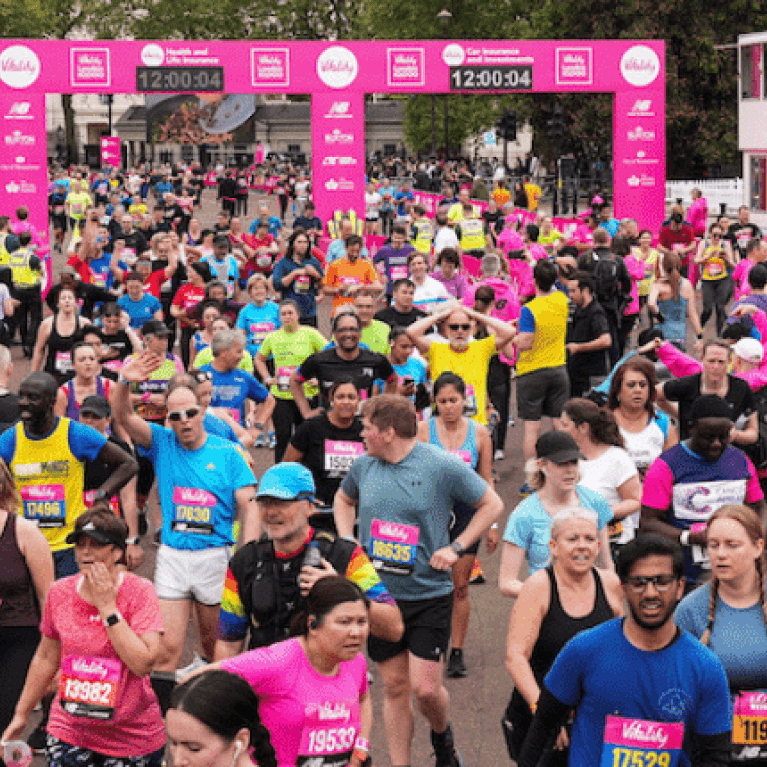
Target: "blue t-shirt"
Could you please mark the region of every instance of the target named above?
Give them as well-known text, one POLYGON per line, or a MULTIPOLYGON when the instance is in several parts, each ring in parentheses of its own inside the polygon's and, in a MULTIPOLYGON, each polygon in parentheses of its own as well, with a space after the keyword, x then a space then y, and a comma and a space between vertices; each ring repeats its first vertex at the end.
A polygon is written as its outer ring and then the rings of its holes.
POLYGON ((202 261, 209 265, 214 278, 229 285, 232 289, 239 277, 239 268, 237 260, 233 255, 226 255, 224 259, 220 261, 216 259, 213 255, 203 256, 202 261))
POLYGON ((111 258, 109 254, 104 253, 100 258, 91 260, 89 265, 93 273, 94 284, 98 287, 106 289, 111 289, 114 280, 114 276, 110 268, 111 258))
MULTIPOLYGON (((68 430, 68 441, 69 449, 76 459, 83 462, 95 460, 107 442, 107 438, 95 429, 79 422, 70 420, 68 430)), ((16 449, 16 428, 11 428, 0 434, 0 456, 6 464, 10 464, 14 457, 16 449)), ((39 439, 32 438, 25 429, 26 436, 33 442, 42 442, 50 436, 49 434, 39 439)), ((51 435, 59 425, 58 417, 51 435)), ((58 457, 50 455, 46 457, 53 461, 58 457)))
POLYGON ((714 653, 684 631, 667 648, 652 652, 638 649, 625 638, 622 619, 618 618, 577 634, 562 650, 544 680, 547 688, 562 704, 576 708, 572 731, 569 758, 569 767, 593 767, 606 763, 602 758, 606 717, 610 715, 657 722, 683 722, 685 739, 678 764, 690 767, 690 734, 715 735, 730 731, 732 724, 731 708, 727 680, 721 663, 714 653))
MULTIPOLYGON (((708 646, 722 661, 731 689, 767 689, 767 630, 762 606, 759 602, 748 608, 735 608, 728 605, 718 596, 714 623, 708 646)), ((709 583, 696 589, 683 598, 675 611, 675 623, 699 639, 705 633, 708 623, 708 612, 711 588, 709 583)))
MULTIPOLYGON (((542 505, 536 492, 519 504, 509 517, 504 535, 504 540, 521 548, 525 551, 530 574, 545 567, 549 561, 550 555, 549 542, 551 538, 551 526, 552 518, 542 505)), ((576 492, 582 508, 590 509, 598 514, 598 526, 600 530, 613 519, 612 509, 601 494, 581 486, 576 486, 576 492)))
POLYGON ((242 446, 240 441, 236 433, 229 423, 210 412, 206 412, 204 418, 204 427, 206 432, 220 437, 239 446, 242 446))
POLYGON ((320 275, 325 276, 322 267, 318 259, 313 256, 298 264, 291 258, 282 258, 275 264, 272 275, 273 288, 280 293, 283 300, 289 298, 295 300, 299 307, 300 316, 304 318, 316 316, 316 298, 318 281, 311 277, 308 284, 303 279, 297 287, 295 279, 287 287, 283 285, 282 278, 305 265, 311 265, 320 275))
POLYGON ((149 293, 145 293, 140 301, 134 301, 126 294, 120 297, 117 302, 119 307, 129 315, 130 319, 130 326, 135 329, 140 329, 146 321, 152 319, 155 313, 162 308, 160 301, 149 293))
MULTIPOLYGON (((398 383, 402 384, 404 379, 408 377, 412 378, 416 386, 427 383, 426 368, 422 361, 415 357, 410 356, 404 365, 397 365, 391 363, 398 377, 398 383)), ((382 392, 384 388, 385 382, 377 378, 376 383, 377 391, 382 392)), ((415 401, 415 394, 410 397, 411 401, 415 401)))
POLYGON ((265 401, 269 395, 267 389, 254 377, 245 371, 238 369, 224 373, 217 371, 211 363, 204 366, 200 369, 212 372, 212 383, 213 389, 211 407, 216 407, 226 408, 238 423, 243 424, 245 414, 244 407, 246 399, 251 399, 259 403, 265 401))
POLYGON ((487 483, 461 460, 436 447, 418 442, 402 461, 395 464, 363 454, 355 461, 341 486, 344 493, 357 502, 360 542, 367 551, 381 579, 394 598, 405 601, 423 600, 448 595, 453 589, 451 572, 433 569, 429 563, 432 555, 439 549, 450 545, 449 533, 452 511, 459 502, 475 508, 487 490, 487 483))
POLYGON ((279 306, 273 302, 269 301, 260 307, 250 303, 243 307, 238 315, 236 327, 246 333, 247 343, 247 351, 254 357, 268 334, 281 327, 281 322, 279 316, 279 306))
POLYGON ((197 450, 186 450, 179 442, 172 430, 155 424, 150 424, 152 441, 148 454, 157 474, 162 520, 162 543, 179 550, 200 550, 234 544, 232 527, 237 511, 235 492, 240 488, 257 485, 255 477, 235 445, 215 435, 208 435, 205 444, 197 450))

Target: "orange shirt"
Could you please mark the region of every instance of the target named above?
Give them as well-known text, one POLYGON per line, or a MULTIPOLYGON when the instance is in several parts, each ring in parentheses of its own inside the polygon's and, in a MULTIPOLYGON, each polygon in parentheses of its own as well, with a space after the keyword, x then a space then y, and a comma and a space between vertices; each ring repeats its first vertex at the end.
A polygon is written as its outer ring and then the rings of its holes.
POLYGON ((504 205, 511 200, 511 196, 510 192, 506 189, 497 188, 493 191, 491 196, 497 202, 498 208, 502 210, 504 205))
MULTIPOLYGON (((323 283, 329 287, 336 288, 346 285, 361 284, 372 284, 378 282, 378 274, 370 261, 359 257, 353 264, 345 257, 333 262, 328 268, 323 283)), ((353 302, 354 296, 339 292, 334 297, 333 307, 334 311, 341 305, 353 302)))

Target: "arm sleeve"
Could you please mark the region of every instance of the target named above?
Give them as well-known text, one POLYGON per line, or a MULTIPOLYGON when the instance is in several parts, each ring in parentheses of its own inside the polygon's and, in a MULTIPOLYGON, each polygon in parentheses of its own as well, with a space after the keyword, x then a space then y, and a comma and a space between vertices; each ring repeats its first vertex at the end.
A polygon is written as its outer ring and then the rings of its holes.
MULTIPOLYGON (((614 515, 611 507, 604 497, 600 493, 578 485, 577 492, 579 496, 583 495, 585 508, 590 508, 597 513, 598 519, 598 529, 601 530, 612 520, 614 515)), ((632 468, 636 474, 636 469, 632 461, 632 468)))
POLYGON ((731 764, 731 731, 711 735, 693 734, 691 739, 692 747, 692 758, 691 763, 699 767, 724 767, 731 764))
POLYGON ((297 368, 297 376, 299 381, 303 382, 319 376, 319 370, 313 355, 311 355, 297 368))
POLYGON ((641 504, 659 510, 667 510, 672 503, 674 478, 670 468, 663 459, 659 457, 652 464, 648 470, 644 480, 641 504))
POLYGON ((218 622, 217 635, 222 640, 231 642, 244 640, 248 630, 248 620, 239 593, 239 585, 230 568, 228 568, 226 575, 218 622))
POLYGON ((554 738, 568 715, 569 707, 557 699, 543 683, 538 702, 538 706, 530 728, 524 742, 518 763, 518 767, 537 767, 543 755, 549 749, 554 738))
POLYGON ((345 574, 347 578, 358 586, 371 601, 392 605, 397 605, 381 580, 368 557, 361 547, 357 545, 353 553, 345 574))
POLYGON ((233 491, 250 486, 256 486, 257 482, 253 473, 246 461, 238 449, 230 443, 226 443, 230 447, 229 474, 229 479, 230 485, 233 491))
POLYGON ((377 366, 378 370, 377 377, 382 380, 389 381, 395 376, 395 371, 389 360, 385 356, 381 355, 381 359, 377 366))
POLYGON ((687 393, 689 386, 689 380, 681 379, 673 379, 663 383, 663 392, 666 398, 670 401, 681 401, 687 393))
POLYGON ((159 600, 152 584, 142 578, 138 578, 137 586, 132 596, 130 613, 125 617, 129 625, 139 636, 151 632, 163 632, 163 626, 159 600))
POLYGON ((346 477, 343 481, 340 488, 347 496, 355 501, 359 499, 359 492, 361 468, 362 461, 358 459, 353 465, 346 477))
POLYGON ((530 538, 532 531, 532 523, 530 518, 526 511, 527 502, 523 501, 511 514, 508 519, 504 533, 503 540, 519 547, 526 551, 529 551, 530 538))
MULTIPOLYGON (((727 734, 727 745, 730 741, 730 734, 732 723, 732 709, 728 683, 724 669, 720 660, 716 657, 709 657, 708 661, 700 671, 701 675, 698 690, 698 699, 695 708, 695 717, 692 730, 695 735, 712 737, 721 734, 727 734)), ((720 764, 719 760, 710 762, 703 759, 694 759, 692 763, 696 765, 713 764, 720 764)))
POLYGON ((259 403, 263 402, 268 398, 269 394, 268 390, 257 380, 252 375, 248 381, 248 396, 256 402, 259 403))
POLYGON ((536 325, 534 316, 531 310, 526 306, 522 306, 519 322, 519 333, 534 333, 536 325))
POLYGON ((291 445, 304 455, 308 452, 310 445, 310 427, 311 419, 308 421, 304 421, 295 431, 290 441, 291 445))
POLYGON ((95 460, 108 440, 95 429, 75 421, 70 421, 68 434, 69 448, 72 453, 78 460, 82 461, 95 460))

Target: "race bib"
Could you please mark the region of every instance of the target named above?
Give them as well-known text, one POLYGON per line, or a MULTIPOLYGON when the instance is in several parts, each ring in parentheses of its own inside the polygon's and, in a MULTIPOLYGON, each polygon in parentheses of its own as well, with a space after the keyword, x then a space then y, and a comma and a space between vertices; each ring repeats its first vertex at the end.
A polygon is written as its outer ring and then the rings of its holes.
POLYGON ((767 746, 767 691, 753 690, 755 691, 741 691, 733 696, 733 711, 732 744, 737 745, 767 746))
POLYGON ((290 387, 289 383, 291 375, 298 368, 287 366, 282 366, 277 371, 277 387, 280 392, 290 392, 290 387))
POLYGON ((242 420, 242 415, 240 409, 236 408, 227 408, 227 411, 231 417, 236 423, 240 424, 242 420))
POLYGON ((417 548, 420 532, 419 527, 377 520, 373 520, 371 527, 370 557, 374 567, 378 570, 395 575, 409 576, 414 572, 416 559, 417 548))
POLYGON ((476 395, 473 385, 467 383, 466 388, 466 397, 464 407, 463 414, 470 417, 477 415, 478 411, 476 395))
MULTIPOLYGON (((84 503, 87 509, 94 505, 96 493, 99 491, 96 489, 84 491, 84 503)), ((117 495, 114 495, 109 499, 110 507, 115 514, 119 516, 120 511, 119 506, 119 500, 117 495)))
POLYGON ((62 659, 59 692, 60 703, 64 711, 72 715, 101 720, 109 720, 113 718, 118 693, 121 669, 121 663, 117 660, 97 658, 67 657, 62 659))
POLYGON ((267 255, 261 255, 256 258, 256 262, 259 267, 263 268, 267 268, 271 266, 272 262, 271 256, 267 255))
POLYGON ((23 504, 25 518, 36 523, 39 528, 57 528, 64 527, 66 523, 66 512, 65 489, 63 484, 54 484, 50 485, 33 485, 21 487, 21 496, 23 504))
POLYGON ((358 732, 357 702, 329 701, 318 706, 308 705, 305 710, 304 720, 296 765, 306 767, 346 767, 350 760, 358 732))
POLYGON ((298 294, 306 294, 310 291, 311 285, 311 278, 305 274, 300 276, 296 277, 293 284, 294 292, 298 294))
POLYGON ((54 369, 61 374, 69 373, 73 368, 70 352, 61 351, 57 351, 55 355, 54 365, 54 369))
POLYGON ((275 326, 273 322, 251 322, 250 327, 251 343, 255 345, 261 345, 268 334, 274 330, 275 326))
POLYGON ((458 458, 470 466, 472 463, 472 455, 470 451, 466 450, 448 450, 447 452, 452 455, 458 458))
POLYGON ((65 206, 63 205, 57 205, 53 206, 53 211, 55 215, 61 215, 65 213, 65 206))
POLYGON ((337 477, 345 475, 350 470, 352 465, 357 458, 364 454, 364 445, 358 442, 331 440, 325 440, 324 445, 325 458, 324 459, 324 468, 330 477, 337 477))
POLYGON ((102 272, 93 272, 93 282, 95 286, 105 289, 107 284, 107 274, 102 272))
POLYGON ((71 212, 73 217, 80 216, 83 212, 83 207, 82 203, 72 203, 71 208, 71 212))
POLYGON ((409 276, 408 268, 406 264, 400 265, 391 265, 391 278, 393 282, 400 279, 407 279, 409 276))
POLYGON ((173 493, 173 514, 171 529, 175 532, 209 535, 213 533, 214 527, 214 515, 217 501, 214 495, 202 489, 193 488, 175 487, 173 493))
POLYGON ((674 723, 665 723, 612 716, 608 716, 606 720, 604 742, 600 763, 600 767, 677 767, 684 737, 684 724, 680 722, 674 723))

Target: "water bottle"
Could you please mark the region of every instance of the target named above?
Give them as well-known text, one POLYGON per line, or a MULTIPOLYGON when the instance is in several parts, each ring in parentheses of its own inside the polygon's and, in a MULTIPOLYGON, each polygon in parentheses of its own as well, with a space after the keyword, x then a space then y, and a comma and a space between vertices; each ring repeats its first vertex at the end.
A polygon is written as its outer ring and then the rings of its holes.
POLYGON ((18 740, 6 742, 2 743, 3 753, 3 757, 6 767, 27 767, 31 762, 33 757, 32 750, 26 742, 18 740))
POLYGON ((302 566, 303 567, 313 567, 320 568, 322 557, 319 548, 319 544, 315 541, 311 541, 307 544, 302 566))

